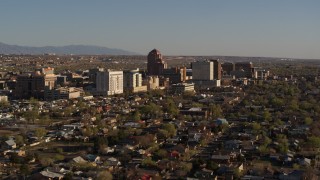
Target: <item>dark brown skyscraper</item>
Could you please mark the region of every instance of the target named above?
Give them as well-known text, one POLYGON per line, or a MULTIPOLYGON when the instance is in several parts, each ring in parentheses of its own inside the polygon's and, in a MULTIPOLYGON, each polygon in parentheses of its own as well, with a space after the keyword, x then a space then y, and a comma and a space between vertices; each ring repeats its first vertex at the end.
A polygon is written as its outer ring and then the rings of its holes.
POLYGON ((236 71, 243 70, 245 73, 247 78, 252 78, 253 74, 253 63, 251 62, 238 62, 236 63, 235 64, 235 69, 236 71))
POLYGON ((222 68, 221 67, 221 63, 217 60, 211 60, 213 63, 213 70, 214 68, 213 75, 214 75, 213 79, 216 79, 221 80, 221 72, 222 68))
POLYGON ((235 71, 235 64, 230 62, 225 62, 220 66, 222 66, 223 74, 226 75, 230 75, 232 71, 235 71))
POLYGON ((161 53, 157 49, 153 49, 148 55, 148 62, 147 67, 148 75, 161 75, 163 74, 163 70, 167 68, 167 63, 162 60, 162 56, 161 53))

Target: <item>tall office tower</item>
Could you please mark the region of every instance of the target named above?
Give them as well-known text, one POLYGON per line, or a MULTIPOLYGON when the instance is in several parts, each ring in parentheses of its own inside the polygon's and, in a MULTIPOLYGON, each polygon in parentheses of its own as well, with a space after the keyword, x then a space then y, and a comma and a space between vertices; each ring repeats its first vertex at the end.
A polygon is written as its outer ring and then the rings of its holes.
POLYGON ((221 65, 223 73, 223 75, 230 75, 232 71, 235 71, 235 64, 230 62, 225 62, 222 64, 221 65))
POLYGON ((236 63, 235 64, 235 71, 242 71, 244 72, 246 77, 248 78, 252 78, 253 76, 253 63, 251 62, 238 62, 236 63))
POLYGON ((53 89, 55 86, 57 78, 53 73, 54 69, 52 68, 41 68, 43 69, 37 71, 33 73, 28 73, 20 75, 17 78, 17 83, 16 88, 14 92, 15 97, 21 99, 21 98, 25 98, 27 99, 31 97, 42 99, 44 98, 44 91, 53 89))
POLYGON ((119 94, 123 93, 123 71, 116 71, 109 70, 105 71, 99 71, 97 72, 96 81, 96 88, 97 94, 104 95, 110 95, 119 94))
POLYGON ((100 68, 96 67, 98 68, 89 69, 89 76, 88 74, 89 78, 89 81, 92 82, 96 82, 96 80, 97 72, 101 72, 104 71, 104 68, 100 68))
POLYGON ((192 63, 192 79, 195 80, 214 80, 214 69, 213 62, 211 61, 197 61, 192 63))
POLYGON ((216 79, 221 80, 221 72, 222 68, 221 67, 221 62, 220 64, 219 60, 211 60, 209 61, 213 62, 213 79, 218 80, 216 79))
POLYGON ((167 68, 167 63, 163 61, 161 53, 157 49, 153 49, 150 53, 149 51, 148 58, 147 56, 148 62, 147 67, 148 75, 161 75, 163 74, 163 70, 167 68))

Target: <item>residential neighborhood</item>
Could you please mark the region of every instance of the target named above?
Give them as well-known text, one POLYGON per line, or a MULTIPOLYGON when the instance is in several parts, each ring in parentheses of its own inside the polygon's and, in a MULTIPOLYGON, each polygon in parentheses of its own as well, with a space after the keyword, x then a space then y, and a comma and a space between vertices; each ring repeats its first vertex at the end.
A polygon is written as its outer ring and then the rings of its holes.
MULTIPOLYGON (((274 60, 278 65, 265 63, 255 67, 253 62, 228 62, 220 60, 195 59, 188 64, 175 67, 155 49, 150 52, 146 60, 152 65, 150 70, 143 66, 139 69, 127 70, 127 66, 113 66, 114 69, 107 69, 111 62, 105 62, 105 58, 97 57, 93 60, 106 66, 73 71, 71 56, 64 56, 64 63, 70 63, 70 71, 63 70, 56 61, 47 60, 48 54, 42 57, 43 65, 35 64, 33 69, 24 69, 12 64, 15 59, 24 59, 23 63, 30 63, 35 57, 2 55, 1 59, 0 134, 0 175, 1 179, 166 179, 179 179, 198 180, 211 179, 220 180, 239 179, 243 180, 274 179, 287 180, 318 179, 320 166, 320 107, 318 103, 320 95, 319 88, 320 84, 319 75, 307 70, 312 65, 306 65, 301 69, 296 63, 286 64, 274 60), (285 70, 288 66, 292 67, 290 76, 285 70)), ((83 56, 83 62, 89 57, 83 56)), ((56 59, 61 57, 50 55, 56 59)))

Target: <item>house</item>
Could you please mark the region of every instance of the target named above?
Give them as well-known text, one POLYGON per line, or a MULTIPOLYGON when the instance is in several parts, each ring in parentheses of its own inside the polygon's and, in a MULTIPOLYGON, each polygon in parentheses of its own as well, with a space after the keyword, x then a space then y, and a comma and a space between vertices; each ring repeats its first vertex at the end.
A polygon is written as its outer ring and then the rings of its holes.
POLYGON ((82 156, 78 156, 74 158, 71 160, 71 161, 75 163, 84 163, 88 162, 81 157, 82 156))
POLYGON ((194 107, 191 108, 183 110, 180 110, 180 112, 182 115, 186 115, 186 116, 190 115, 192 117, 201 117, 205 119, 208 117, 208 110, 204 108, 194 107))
POLYGON ((213 155, 212 154, 211 159, 218 163, 227 163, 227 165, 230 161, 230 155, 213 155))
POLYGON ((311 159, 305 158, 301 158, 303 159, 298 160, 300 165, 303 166, 310 166, 311 164, 311 159))
POLYGON ((52 172, 50 170, 46 169, 47 170, 44 170, 38 173, 34 174, 31 178, 32 179, 47 180, 62 180, 64 176, 64 175, 60 173, 52 172))
POLYGON ((243 163, 236 163, 238 164, 222 165, 220 166, 216 172, 219 175, 221 175, 234 174, 235 170, 236 171, 242 172, 244 169, 243 163))
POLYGON ((8 139, 10 140, 5 141, 4 148, 7 149, 15 149, 17 147, 15 141, 12 139, 8 139))
POLYGON ((113 157, 111 157, 109 158, 104 162, 110 166, 120 166, 121 164, 121 162, 117 159, 113 157))
POLYGON ((215 176, 213 171, 205 168, 202 169, 198 171, 194 174, 195 177, 201 179, 206 179, 217 180, 217 176, 215 176))
POLYGON ((242 177, 241 180, 263 180, 266 178, 259 176, 246 175, 242 177))
POLYGON ((95 155, 91 154, 87 154, 89 155, 86 155, 86 159, 90 162, 93 162, 98 164, 101 163, 101 159, 100 156, 95 155))
POLYGON ((4 151, 3 154, 6 155, 12 153, 14 153, 18 155, 19 156, 25 156, 26 152, 23 150, 6 150, 8 151, 4 151))
POLYGON ((303 179, 303 171, 299 170, 295 170, 289 173, 290 174, 286 174, 284 173, 280 174, 278 178, 281 180, 299 180, 303 179))
POLYGON ((224 124, 228 125, 228 121, 227 120, 222 118, 219 118, 215 120, 215 125, 219 126, 220 125, 224 125, 224 124))
POLYGON ((241 144, 242 142, 238 140, 229 140, 225 142, 224 147, 229 150, 232 150, 241 148, 241 144))

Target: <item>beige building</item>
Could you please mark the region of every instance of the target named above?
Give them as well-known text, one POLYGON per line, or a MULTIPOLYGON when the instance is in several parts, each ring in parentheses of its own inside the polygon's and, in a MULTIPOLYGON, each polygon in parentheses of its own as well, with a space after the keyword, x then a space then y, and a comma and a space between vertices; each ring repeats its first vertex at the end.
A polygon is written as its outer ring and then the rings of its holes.
POLYGON ((0 102, 7 102, 8 100, 8 96, 0 96, 0 102))
POLYGON ((142 75, 143 74, 139 73, 139 69, 134 69, 136 70, 132 70, 124 71, 124 84, 123 82, 124 89, 134 93, 139 92, 146 92, 147 90, 147 86, 143 85, 145 86, 142 85, 143 80, 142 79, 142 75))
POLYGON ((123 92, 123 71, 118 71, 106 70, 108 71, 98 72, 97 71, 96 82, 96 94, 99 95, 109 95, 122 94, 123 92))
POLYGON ((269 71, 268 71, 264 69, 258 68, 254 68, 254 77, 255 79, 264 80, 268 78, 270 74, 269 71))
POLYGON ((57 77, 53 73, 54 69, 52 68, 43 68, 40 70, 38 70, 33 73, 26 73, 18 76, 17 79, 17 83, 16 88, 14 92, 15 97, 21 99, 21 98, 25 98, 27 99, 31 97, 42 99, 44 98, 44 91, 47 90, 52 90, 55 86, 57 77))
POLYGON ((147 86, 147 90, 150 90, 159 89, 159 77, 157 76, 148 76, 148 78, 146 79, 144 84, 148 85, 147 86))

